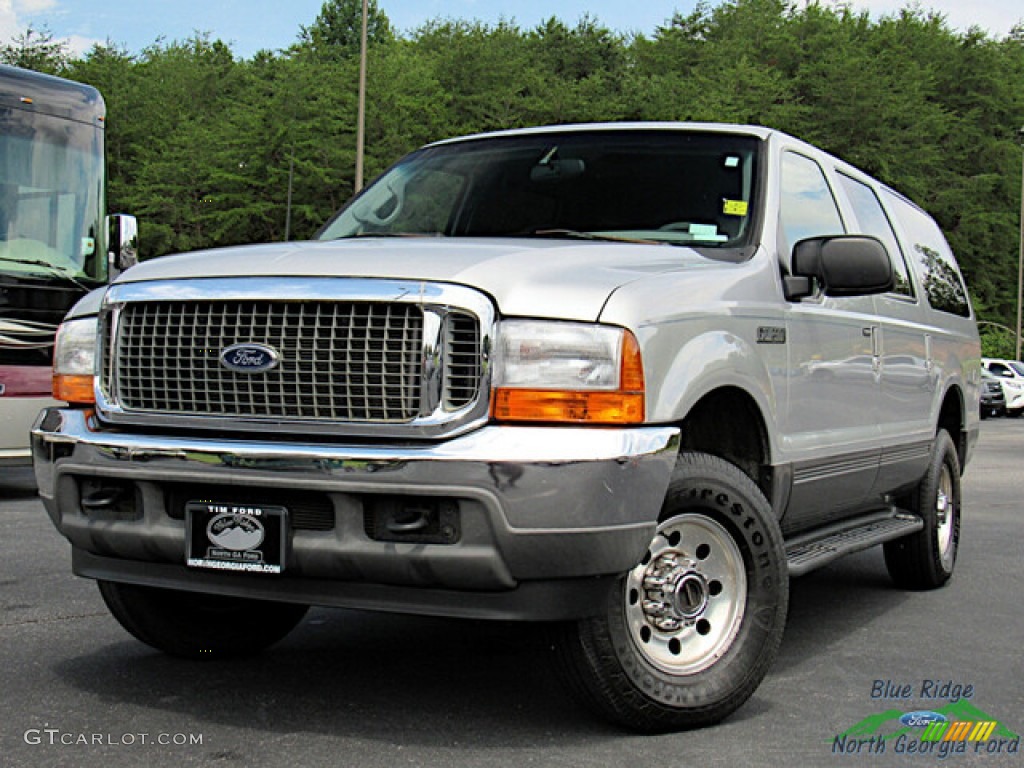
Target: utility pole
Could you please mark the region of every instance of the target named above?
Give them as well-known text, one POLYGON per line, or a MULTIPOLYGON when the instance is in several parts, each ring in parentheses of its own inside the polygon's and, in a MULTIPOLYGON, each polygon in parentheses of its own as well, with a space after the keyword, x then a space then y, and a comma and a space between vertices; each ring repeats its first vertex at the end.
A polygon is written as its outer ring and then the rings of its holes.
POLYGON ((367 51, 368 0, 362 0, 361 44, 358 99, 357 136, 355 176, 354 191, 358 193, 363 188, 363 168, 365 137, 365 109, 366 87, 367 51))
POLYGON ((294 147, 292 153, 290 160, 287 193, 286 217, 284 241, 287 242, 290 240, 293 188, 294 164, 294 147))
POLYGON ((1021 203, 1021 212, 1019 242, 1018 282, 1017 305, 1016 341, 1016 349, 1015 360, 1021 360, 1022 301, 1022 294, 1024 294, 1024 128, 1020 128, 1020 133, 1022 156, 1021 203))

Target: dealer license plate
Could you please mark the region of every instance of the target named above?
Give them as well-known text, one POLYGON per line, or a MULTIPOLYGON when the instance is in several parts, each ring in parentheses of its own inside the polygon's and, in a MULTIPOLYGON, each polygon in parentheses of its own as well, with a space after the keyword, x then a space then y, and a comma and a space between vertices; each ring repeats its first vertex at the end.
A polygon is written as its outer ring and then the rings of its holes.
POLYGON ((284 567, 285 557, 287 508, 275 506, 198 501, 190 501, 186 506, 186 564, 191 567, 219 570, 261 573, 281 573, 284 567))

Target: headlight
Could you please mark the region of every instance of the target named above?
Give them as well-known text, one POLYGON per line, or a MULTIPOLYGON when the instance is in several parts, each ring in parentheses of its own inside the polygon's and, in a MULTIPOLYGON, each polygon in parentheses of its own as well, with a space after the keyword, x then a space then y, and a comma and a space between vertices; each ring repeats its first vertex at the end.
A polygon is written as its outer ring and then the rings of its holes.
POLYGON ((59 327, 56 336, 54 356, 53 385, 53 397, 70 403, 89 404, 95 403, 94 384, 98 324, 95 317, 67 321, 59 327))
POLYGON ((607 326, 537 321, 516 320, 503 322, 499 327, 493 381, 492 415, 498 420, 615 424, 643 422, 644 417, 644 381, 642 359, 636 338, 627 330, 607 326))

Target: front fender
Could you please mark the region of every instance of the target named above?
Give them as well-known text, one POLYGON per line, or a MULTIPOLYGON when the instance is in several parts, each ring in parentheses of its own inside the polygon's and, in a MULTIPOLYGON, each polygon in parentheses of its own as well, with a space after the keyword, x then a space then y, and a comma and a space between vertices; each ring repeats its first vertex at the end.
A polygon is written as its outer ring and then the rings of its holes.
POLYGON ((767 426, 775 456, 776 415, 783 404, 778 401, 785 394, 778 391, 772 371, 782 374, 787 366, 785 345, 760 345, 733 332, 711 327, 693 328, 706 323, 697 319, 669 329, 660 329, 650 337, 645 345, 645 366, 648 370, 648 421, 660 423, 677 423, 683 420, 697 402, 713 391, 728 387, 742 390, 755 402, 767 426), (684 334, 689 337, 685 342, 677 339, 684 334))

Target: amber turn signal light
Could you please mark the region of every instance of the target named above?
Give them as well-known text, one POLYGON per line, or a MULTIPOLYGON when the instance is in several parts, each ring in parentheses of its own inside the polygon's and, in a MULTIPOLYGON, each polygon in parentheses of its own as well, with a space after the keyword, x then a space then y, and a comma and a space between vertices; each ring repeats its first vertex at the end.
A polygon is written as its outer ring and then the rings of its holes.
POLYGON ((95 404, 94 385, 94 375, 68 375, 54 374, 52 392, 55 399, 74 404, 95 404))
POLYGON ((622 339, 619 387, 614 390, 572 390, 499 387, 494 390, 492 401, 492 416, 499 421, 553 422, 612 425, 643 423, 645 416, 645 403, 643 366, 638 341, 629 331, 623 333, 622 339))

